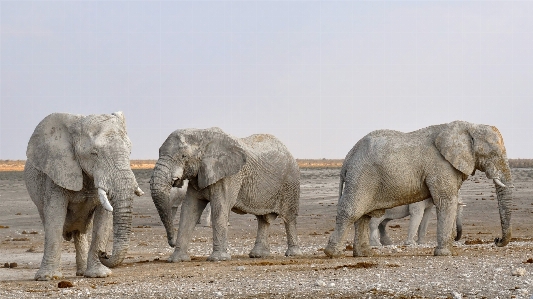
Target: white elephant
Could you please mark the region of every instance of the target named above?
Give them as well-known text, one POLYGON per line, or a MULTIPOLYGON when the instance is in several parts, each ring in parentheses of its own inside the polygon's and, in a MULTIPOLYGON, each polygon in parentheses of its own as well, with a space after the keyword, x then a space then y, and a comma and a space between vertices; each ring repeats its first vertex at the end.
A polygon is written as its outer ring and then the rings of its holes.
POLYGON ((108 267, 114 267, 121 263, 127 252, 131 230, 133 194, 140 196, 143 194, 130 167, 130 159, 131 143, 126 132, 125 116, 120 112, 109 114, 84 116, 62 113, 55 113, 46 117, 39 123, 29 141, 27 149, 27 160, 24 171, 26 186, 32 200, 37 207, 45 232, 44 253, 40 267, 35 276, 35 280, 47 280, 61 278, 60 260, 62 244, 62 237, 67 240, 73 239, 76 251, 76 275, 84 275, 88 277, 106 277, 112 273, 108 267), (105 253, 106 246, 111 229, 114 229, 112 256, 108 257, 105 253), (89 249, 87 235, 92 223, 93 228, 92 239, 89 249))
POLYGON ((486 176, 494 181, 498 200, 502 237, 494 239, 497 246, 506 246, 511 239, 512 177, 502 136, 496 127, 459 121, 432 126, 408 133, 389 130, 379 130, 370 133, 357 142, 346 156, 340 173, 339 196, 335 228, 323 253, 330 257, 336 257, 343 254, 342 242, 349 225, 355 225, 354 245, 353 256, 371 256, 372 252, 369 242, 369 222, 372 217, 381 217, 387 209, 424 200, 431 197, 436 207, 437 215, 437 246, 434 251, 435 256, 452 255, 452 236, 453 224, 456 217, 459 189, 464 181, 477 170, 485 172, 486 176))
MULTIPOLYGON (((388 222, 394 219, 399 219, 410 216, 408 232, 408 236, 404 244, 407 245, 424 244, 428 225, 434 204, 432 198, 427 199, 422 201, 385 210, 385 214, 380 217, 373 217, 370 221, 369 225, 370 229, 370 246, 392 245, 392 242, 389 237, 386 229, 388 222), (416 241, 414 236, 418 237, 416 241)), ((462 212, 464 204, 459 200, 458 205, 455 229, 455 241, 458 241, 462 235, 462 212)))
POLYGON ((170 262, 189 261, 188 246, 196 224, 208 202, 211 206, 211 215, 213 234, 213 251, 207 260, 212 261, 230 260, 227 238, 227 225, 230 211, 240 214, 254 214, 258 221, 258 230, 255 244, 248 256, 253 257, 264 257, 270 255, 270 248, 268 240, 268 230, 271 222, 279 216, 285 223, 288 247, 285 256, 301 255, 296 230, 296 220, 299 208, 300 188, 299 180, 300 172, 296 161, 284 145, 272 135, 262 134, 253 135, 245 138, 237 138, 227 134, 217 127, 208 129, 189 129, 177 130, 170 134, 159 150, 159 158, 155 167, 150 184, 152 198, 167 232, 167 239, 170 246, 175 247, 175 251, 169 259, 170 262), (180 185, 184 179, 189 180, 186 197, 182 205, 178 232, 176 237, 172 221, 172 203, 169 190, 180 185))

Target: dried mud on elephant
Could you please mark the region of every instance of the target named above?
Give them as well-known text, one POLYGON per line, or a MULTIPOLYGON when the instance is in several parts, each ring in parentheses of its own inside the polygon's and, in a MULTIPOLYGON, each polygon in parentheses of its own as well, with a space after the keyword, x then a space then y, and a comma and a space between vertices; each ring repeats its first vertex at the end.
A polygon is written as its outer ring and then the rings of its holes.
MULTIPOLYGON (((165 231, 150 196, 146 194, 135 200, 130 248, 123 264, 113 270, 113 275, 104 279, 95 279, 76 277, 74 246, 71 242, 63 242, 61 263, 65 279, 73 283, 72 288, 58 288, 58 281, 38 282, 32 279, 39 266, 43 248, 43 231, 37 211, 25 188, 22 172, 0 172, 0 267, 6 263, 17 263, 17 268, 0 268, 0 298, 64 297, 123 298, 169 298, 296 298, 319 297, 344 298, 446 298, 459 294, 467 298, 529 298, 533 292, 533 168, 512 169, 514 188, 512 213, 513 239, 505 248, 494 247, 493 241, 501 232, 493 182, 479 172, 464 182, 461 192, 465 203, 462 240, 453 244, 456 257, 433 257, 433 250, 436 245, 436 216, 432 215, 429 225, 426 245, 401 246, 406 237, 409 218, 390 221, 389 234, 395 245, 371 249, 376 253, 374 257, 354 258, 351 251, 345 251, 343 258, 327 259, 323 251, 334 225, 337 206, 339 169, 301 168, 301 194, 298 230, 303 257, 283 257, 286 249, 285 230, 280 219, 273 222, 270 233, 271 257, 263 259, 252 259, 247 256, 254 244, 257 224, 254 216, 231 213, 229 219, 228 242, 232 260, 225 262, 207 262, 207 257, 211 252, 212 228, 200 226, 196 228, 190 248, 191 262, 173 263, 165 262, 174 250, 168 245, 165 231)), ((152 170, 134 170, 139 186, 147 191, 152 170)), ((351 239, 343 245, 349 248, 351 239)))

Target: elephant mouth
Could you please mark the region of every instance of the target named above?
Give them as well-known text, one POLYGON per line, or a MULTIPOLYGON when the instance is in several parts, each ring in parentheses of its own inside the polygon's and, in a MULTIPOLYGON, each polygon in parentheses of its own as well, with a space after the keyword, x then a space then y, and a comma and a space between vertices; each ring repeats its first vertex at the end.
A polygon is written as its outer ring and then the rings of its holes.
POLYGON ((180 178, 173 178, 172 181, 172 187, 182 188, 181 187, 183 186, 184 180, 180 178))

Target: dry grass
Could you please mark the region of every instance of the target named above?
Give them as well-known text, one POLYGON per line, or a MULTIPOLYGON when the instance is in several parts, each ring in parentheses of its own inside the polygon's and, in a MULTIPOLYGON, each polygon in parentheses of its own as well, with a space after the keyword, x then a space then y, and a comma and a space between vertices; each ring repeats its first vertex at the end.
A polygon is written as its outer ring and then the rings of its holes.
MULTIPOLYGON (((297 159, 297 162, 300 168, 338 168, 342 167, 343 159, 297 159)), ((0 160, 0 171, 22 171, 24 168, 25 160, 0 160)), ((155 167, 156 160, 150 160, 131 160, 130 163, 132 169, 151 169, 155 167)), ((509 164, 511 168, 533 168, 533 159, 509 159, 509 164)))

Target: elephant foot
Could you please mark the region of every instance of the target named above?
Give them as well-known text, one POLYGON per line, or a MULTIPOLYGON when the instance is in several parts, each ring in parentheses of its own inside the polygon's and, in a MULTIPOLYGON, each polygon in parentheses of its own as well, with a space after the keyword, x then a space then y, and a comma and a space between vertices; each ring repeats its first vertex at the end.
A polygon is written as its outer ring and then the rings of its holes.
POLYGON ((381 242, 380 241, 371 239, 370 242, 370 246, 382 246, 381 242))
POLYGON ((46 281, 59 279, 63 278, 61 271, 57 270, 39 269, 36 274, 34 278, 35 280, 40 281, 46 281))
POLYGON ((417 244, 421 245, 426 243, 425 239, 422 238, 421 240, 420 237, 417 241, 417 244))
POLYGON ((209 261, 227 261, 231 260, 231 257, 229 253, 220 251, 215 251, 206 259, 209 261))
POLYGON ((380 239, 382 245, 384 246, 388 246, 393 244, 392 240, 388 237, 382 237, 381 240, 380 239))
POLYGON ((327 256, 331 258, 337 258, 342 256, 343 254, 343 252, 339 250, 336 249, 334 245, 328 244, 329 245, 325 248, 324 252, 326 255, 327 256))
POLYGON ((413 240, 406 240, 404 243, 404 245, 409 245, 407 246, 416 245, 418 244, 413 240))
POLYGON ((285 253, 285 256, 300 256, 304 254, 302 252, 298 245, 292 245, 294 246, 289 246, 289 247, 285 253))
POLYGON ((113 273, 112 272, 109 268, 101 264, 89 268, 85 271, 84 276, 90 278, 104 278, 109 276, 113 273))
POLYGON ((434 255, 437 256, 449 256, 453 255, 451 250, 447 248, 435 248, 434 255))
POLYGON ((370 247, 371 246, 365 246, 358 248, 354 247, 353 254, 354 257, 368 257, 373 256, 373 253, 370 247))
POLYGON ((268 246, 256 244, 249 254, 249 257, 252 258, 259 258, 268 257, 270 254, 270 250, 268 246))
POLYGON ((178 251, 174 251, 174 253, 169 257, 168 262, 187 262, 191 260, 190 256, 185 252, 178 251))
POLYGON ((76 276, 84 276, 84 275, 86 271, 86 269, 78 269, 76 272, 76 276))

